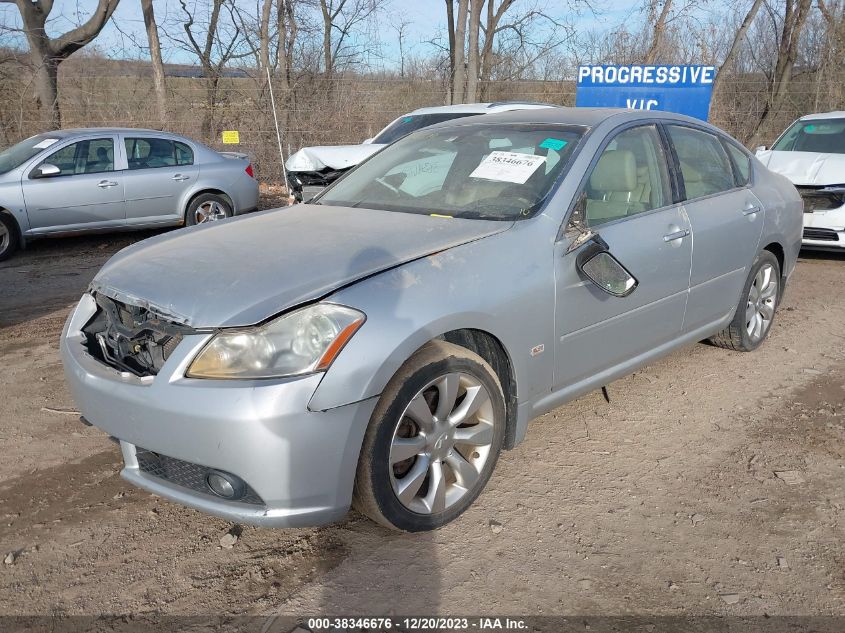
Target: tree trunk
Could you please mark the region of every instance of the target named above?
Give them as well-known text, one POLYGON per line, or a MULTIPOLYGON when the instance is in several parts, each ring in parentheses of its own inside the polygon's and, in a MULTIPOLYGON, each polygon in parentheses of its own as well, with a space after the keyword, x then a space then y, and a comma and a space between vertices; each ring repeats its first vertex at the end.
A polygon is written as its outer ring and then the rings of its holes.
POLYGON ((454 67, 452 91, 452 101, 456 104, 465 103, 465 89, 466 71, 465 48, 468 8, 469 0, 459 0, 457 18, 455 26, 454 67))
POLYGON ((167 110, 167 103, 165 77, 160 43, 153 5, 153 0, 141 0, 141 5, 148 41, 153 74, 154 89, 156 96, 159 125, 164 126, 166 122, 167 110))
MULTIPOLYGON (((271 71, 270 54, 270 21, 272 12, 273 0, 263 0, 259 28, 259 73, 263 83, 268 82, 267 74, 269 68, 271 71)), ((284 44, 281 32, 279 35, 279 46, 283 48, 284 44)))
MULTIPOLYGON (((672 5, 672 0, 664 0, 662 8, 654 27, 654 36, 650 47, 644 59, 644 64, 654 64, 661 50, 665 32, 666 24, 672 5)), ((652 4, 652 16, 656 11, 656 0, 652 4)))
POLYGON ((324 73, 326 78, 330 78, 332 74, 333 69, 331 33, 332 25, 332 18, 326 0, 320 0, 320 4, 323 21, 323 46, 324 68, 324 73))
POLYGON ((449 71, 446 104, 450 106, 453 102, 453 96, 452 92, 455 69, 455 22, 453 0, 445 0, 447 15, 447 25, 449 49, 449 71))
POLYGON ((467 73, 466 102, 476 102, 478 95, 479 61, 479 38, 481 11, 485 0, 470 0, 471 6, 469 24, 468 61, 467 66, 467 73))
POLYGON ((57 82, 58 68, 58 60, 45 59, 38 68, 35 74, 34 83, 36 96, 41 112, 48 115, 49 124, 52 129, 59 129, 61 126, 61 114, 58 99, 58 86, 57 82))
POLYGON ((755 0, 747 13, 734 37, 732 44, 721 65, 714 79, 712 90, 714 95, 723 78, 725 69, 729 68, 737 54, 747 32, 754 20, 759 9, 764 0, 755 0))
POLYGON ((53 7, 53 0, 14 0, 20 14, 29 47, 29 56, 32 66, 36 69, 34 83, 37 102, 43 114, 47 114, 52 127, 57 128, 61 126, 61 116, 58 98, 58 85, 57 81, 59 64, 72 54, 86 45, 98 35, 116 7, 119 0, 98 0, 96 9, 87 21, 57 37, 52 38, 46 34, 46 24, 53 7))

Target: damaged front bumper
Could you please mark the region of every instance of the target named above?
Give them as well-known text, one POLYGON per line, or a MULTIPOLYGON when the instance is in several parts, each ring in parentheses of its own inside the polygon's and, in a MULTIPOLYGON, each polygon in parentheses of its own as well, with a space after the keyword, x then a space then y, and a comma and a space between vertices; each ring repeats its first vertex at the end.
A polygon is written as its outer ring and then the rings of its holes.
POLYGON ((319 171, 288 171, 288 185, 297 202, 306 202, 322 191, 326 187, 335 181, 350 169, 336 169, 326 168, 319 171))
POLYGON ((295 527, 325 524, 341 519, 349 509, 360 447, 376 398, 323 411, 311 411, 308 405, 323 375, 317 374, 296 378, 265 380, 207 380, 186 378, 184 373, 197 352, 206 344, 212 333, 186 334, 155 375, 140 376, 109 366, 89 353, 83 330, 98 310, 93 296, 86 294, 67 320, 60 345, 66 378, 73 396, 86 420, 120 441, 125 464, 121 474, 126 480, 155 494, 227 520, 268 527, 295 527), (207 479, 212 472, 230 475, 244 484, 242 494, 234 500, 216 496, 207 479))

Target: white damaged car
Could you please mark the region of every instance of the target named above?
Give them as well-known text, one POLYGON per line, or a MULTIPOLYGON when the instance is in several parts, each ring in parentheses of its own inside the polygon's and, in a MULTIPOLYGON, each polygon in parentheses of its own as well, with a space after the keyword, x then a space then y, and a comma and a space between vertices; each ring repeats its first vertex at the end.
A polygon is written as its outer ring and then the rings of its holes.
POLYGON ((285 164, 289 187, 297 201, 308 200, 349 170, 387 145, 421 128, 458 118, 510 111, 556 107, 550 104, 512 101, 503 102, 461 104, 420 108, 397 118, 380 131, 375 137, 367 139, 360 144, 305 147, 290 155, 285 164))
POLYGON ((845 110, 807 115, 797 120, 778 138, 770 149, 761 146, 755 151, 759 160, 771 170, 789 178, 801 194, 804 204, 802 247, 829 250, 845 250, 845 110))

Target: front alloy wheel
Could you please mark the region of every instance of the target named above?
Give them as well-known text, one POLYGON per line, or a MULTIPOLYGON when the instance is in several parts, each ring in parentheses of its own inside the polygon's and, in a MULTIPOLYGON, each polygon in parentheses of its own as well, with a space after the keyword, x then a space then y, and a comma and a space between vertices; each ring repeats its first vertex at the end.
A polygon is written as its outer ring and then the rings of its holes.
POLYGON ((439 377, 424 387, 413 397, 396 426, 390 450, 391 482, 394 494, 408 510, 421 514, 440 513, 453 506, 476 485, 490 453, 494 434, 493 407, 488 391, 480 381, 469 374, 455 372, 439 377))
POLYGON ((360 511, 381 524, 394 529, 416 531, 435 529, 456 518, 474 501, 489 480, 504 439, 505 423, 505 401, 498 377, 487 362, 468 349, 442 341, 433 341, 422 348, 403 365, 385 389, 374 412, 364 440, 355 483, 354 505, 360 511))

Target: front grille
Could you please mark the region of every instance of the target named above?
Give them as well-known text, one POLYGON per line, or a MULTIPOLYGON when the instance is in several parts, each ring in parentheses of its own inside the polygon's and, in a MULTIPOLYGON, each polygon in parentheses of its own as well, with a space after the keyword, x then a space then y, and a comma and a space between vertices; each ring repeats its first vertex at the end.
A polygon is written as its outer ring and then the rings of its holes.
MULTIPOLYGON (((218 500, 222 499, 212 494, 206 483, 206 477, 212 469, 189 462, 150 451, 140 447, 136 447, 136 457, 140 470, 149 475, 208 496, 218 500)), ((236 501, 243 503, 259 506, 265 506, 263 499, 247 484, 244 495, 236 501)))
POLYGON ((121 302, 98 293, 95 297, 98 308, 96 313, 82 329, 86 337, 86 348, 90 355, 110 366, 142 377, 156 375, 185 335, 192 332, 191 328, 170 322, 161 318, 149 309, 121 302))
POLYGON ((830 229, 810 227, 803 229, 803 235, 804 239, 835 242, 839 241, 839 236, 837 232, 830 229))

